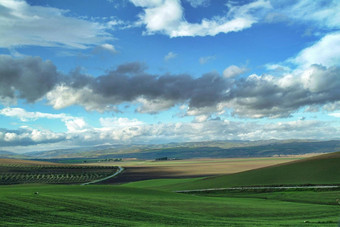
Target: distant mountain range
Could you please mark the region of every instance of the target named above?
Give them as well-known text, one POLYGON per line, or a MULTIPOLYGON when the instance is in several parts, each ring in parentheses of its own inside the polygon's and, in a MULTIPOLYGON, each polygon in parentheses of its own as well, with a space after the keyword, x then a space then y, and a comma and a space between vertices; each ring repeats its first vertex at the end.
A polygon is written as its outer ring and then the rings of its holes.
POLYGON ((33 152, 22 154, 18 154, 7 151, 0 151, 0 158, 38 159, 62 159, 85 158, 107 159, 108 158, 126 158, 149 159, 153 159, 165 157, 181 159, 196 158, 221 158, 244 157, 266 157, 278 155, 294 155, 312 153, 326 153, 340 151, 340 140, 323 141, 309 140, 264 140, 262 141, 213 141, 197 142, 177 143, 161 144, 139 145, 105 145, 101 146, 54 150, 33 152))

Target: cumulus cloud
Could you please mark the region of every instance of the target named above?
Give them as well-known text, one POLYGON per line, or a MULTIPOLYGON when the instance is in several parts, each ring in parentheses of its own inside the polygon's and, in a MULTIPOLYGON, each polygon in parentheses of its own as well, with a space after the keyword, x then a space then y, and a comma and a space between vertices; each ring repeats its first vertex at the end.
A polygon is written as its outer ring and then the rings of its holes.
POLYGON ((246 80, 242 80, 235 82, 238 84, 234 94, 235 97, 230 104, 233 109, 235 114, 253 117, 263 117, 267 116, 276 117, 286 117, 300 108, 303 107, 316 105, 321 107, 327 104, 339 101, 339 94, 340 82, 339 77, 340 71, 340 67, 332 67, 328 68, 318 65, 314 65, 302 72, 298 71, 293 74, 287 74, 281 77, 275 77, 268 75, 259 76, 255 75, 251 75, 246 80))
POLYGON ((110 34, 105 31, 105 26, 98 23, 88 21, 81 19, 66 16, 68 11, 50 7, 36 6, 29 5, 29 4, 22 0, 7 0, 0 2, 0 47, 7 48, 18 46, 34 45, 37 46, 58 47, 77 48, 84 49, 90 46, 99 45, 112 38, 110 34))
POLYGON ((56 86, 54 90, 50 91, 46 96, 49 103, 58 109, 73 105, 81 105, 90 110, 104 111, 109 110, 114 106, 124 102, 137 102, 142 105, 138 109, 139 112, 150 113, 155 113, 169 108, 177 104, 183 103, 188 101, 190 106, 197 107, 212 106, 219 102, 223 97, 224 90, 226 87, 227 82, 217 74, 211 73, 198 78, 194 78, 189 75, 167 75, 156 76, 146 73, 143 65, 139 63, 129 63, 131 64, 122 65, 107 74, 95 78, 82 75, 78 75, 73 77, 70 82, 56 86))
POLYGON ((242 78, 236 76, 245 70, 233 65, 224 70, 224 76, 217 73, 208 73, 198 77, 194 77, 184 74, 173 75, 169 74, 161 75, 153 75, 146 72, 146 65, 137 62, 120 65, 115 69, 97 77, 82 74, 76 70, 68 75, 61 75, 50 61, 43 61, 39 58, 28 57, 17 59, 7 56, 0 56, 0 101, 22 99, 32 103, 45 97, 48 103, 56 109, 60 109, 74 105, 79 105, 90 111, 120 111, 117 106, 123 103, 131 103, 137 105, 136 110, 141 113, 149 113, 153 114, 183 104, 187 106, 186 115, 209 115, 213 113, 222 114, 228 108, 234 115, 253 118, 272 117, 287 117, 301 108, 323 108, 328 111, 335 111, 339 109, 340 98, 340 68, 336 66, 328 67, 317 65, 313 65, 305 69, 299 69, 276 77, 268 74, 260 75, 253 74, 242 78))
MULTIPOLYGON (((258 22, 258 18, 254 16, 255 10, 259 15, 261 11, 271 8, 269 1, 259 0, 243 5, 235 5, 229 4, 228 7, 229 10, 226 16, 216 17, 212 19, 202 19, 201 23, 189 23, 184 16, 184 11, 180 0, 130 0, 134 5, 143 8, 143 13, 141 14, 139 23, 145 25, 147 30, 146 34, 162 33, 172 37, 195 36, 214 36, 220 33, 238 32, 250 27, 255 23, 258 22)), ((190 1, 195 7, 203 4, 207 1, 201 1, 194 3, 190 1)))

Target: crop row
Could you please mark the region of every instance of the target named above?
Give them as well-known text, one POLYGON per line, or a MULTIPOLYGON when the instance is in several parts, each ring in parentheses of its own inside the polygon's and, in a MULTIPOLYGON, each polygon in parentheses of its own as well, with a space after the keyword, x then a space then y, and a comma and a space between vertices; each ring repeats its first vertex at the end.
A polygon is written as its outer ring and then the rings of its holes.
POLYGON ((62 168, 61 167, 55 168, 45 167, 47 168, 42 168, 38 171, 34 169, 28 168, 10 168, 5 171, 0 171, 0 184, 5 185, 11 184, 32 183, 46 183, 53 184, 66 183, 64 184, 73 183, 81 183, 90 181, 106 177, 112 174, 117 171, 117 168, 113 167, 103 169, 101 168, 88 168, 76 169, 66 167, 62 168))

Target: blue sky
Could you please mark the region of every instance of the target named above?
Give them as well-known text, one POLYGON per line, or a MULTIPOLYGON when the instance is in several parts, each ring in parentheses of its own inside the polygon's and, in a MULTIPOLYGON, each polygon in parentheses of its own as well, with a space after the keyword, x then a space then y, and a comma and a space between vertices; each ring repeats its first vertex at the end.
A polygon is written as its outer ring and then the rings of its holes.
POLYGON ((329 1, 246 0, 242 1, 218 0, 100 0, 96 1, 22 0, 0 0, 0 150, 19 152, 105 144, 158 143, 217 140, 310 139, 340 139, 340 1, 329 1))

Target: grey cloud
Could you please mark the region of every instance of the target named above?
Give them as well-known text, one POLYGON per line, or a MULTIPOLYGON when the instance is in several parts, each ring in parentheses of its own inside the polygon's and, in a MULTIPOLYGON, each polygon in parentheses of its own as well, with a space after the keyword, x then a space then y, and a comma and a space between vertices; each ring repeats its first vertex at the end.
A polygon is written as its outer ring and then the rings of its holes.
POLYGON ((77 70, 68 80, 67 85, 77 89, 87 87, 96 95, 104 97, 103 101, 110 101, 110 103, 105 103, 102 105, 113 105, 125 102, 133 102, 140 98, 147 100, 170 102, 174 104, 182 103, 188 101, 190 106, 195 107, 212 106, 222 100, 227 81, 217 74, 213 73, 206 74, 196 79, 188 75, 183 74, 177 75, 173 75, 167 74, 159 76, 152 75, 145 72, 145 65, 138 63, 131 63, 118 66, 116 70, 111 71, 104 75, 95 78, 90 76, 80 74, 77 70))
POLYGON ((82 74, 78 69, 67 75, 59 74, 53 63, 38 58, 30 57, 16 59, 8 56, 0 56, 0 101, 9 98, 13 99, 20 98, 32 103, 46 96, 48 103, 58 109, 73 105, 79 105, 88 110, 107 111, 117 111, 117 105, 125 102, 129 103, 140 104, 136 111, 147 113, 156 113, 170 108, 176 105, 187 104, 190 111, 189 115, 197 115, 217 113, 228 107, 236 115, 250 118, 273 117, 287 117, 302 107, 315 107, 336 110, 340 99, 340 67, 327 68, 319 65, 314 65, 304 71, 275 77, 268 75, 251 75, 245 78, 227 78, 217 73, 208 73, 196 78, 186 74, 173 75, 169 74, 161 75, 154 75, 147 73, 145 64, 136 62, 121 65, 103 75, 96 77, 82 74))
POLYGON ((302 107, 314 105, 323 106, 340 100, 340 67, 334 67, 326 68, 318 65, 314 65, 308 70, 312 70, 309 72, 304 72, 305 75, 295 75, 295 77, 299 79, 287 86, 279 85, 281 84, 277 81, 282 78, 274 78, 269 80, 265 77, 259 77, 237 80, 231 92, 232 100, 230 105, 235 114, 247 117, 288 117, 292 113, 302 107))
POLYGON ((42 59, 38 57, 28 57, 17 59, 7 56, 0 56, 0 98, 11 98, 13 99, 17 97, 24 99, 28 102, 33 102, 37 100, 42 97, 55 86, 59 79, 59 75, 55 66, 49 61, 42 61, 42 59))
POLYGON ((126 101, 133 101, 141 97, 147 100, 158 100, 171 101, 178 104, 188 101, 189 102, 189 106, 197 108, 208 106, 212 106, 219 102, 224 98, 223 93, 227 86, 227 81, 217 74, 211 73, 198 78, 193 78, 189 75, 168 75, 156 76, 145 73, 133 64, 131 67, 131 72, 125 69, 123 74, 122 72, 122 66, 118 67, 116 71, 113 71, 103 76, 97 77, 90 86, 96 94, 99 94, 105 97, 110 97, 114 103, 118 103, 126 101))

